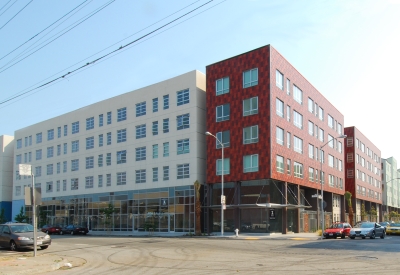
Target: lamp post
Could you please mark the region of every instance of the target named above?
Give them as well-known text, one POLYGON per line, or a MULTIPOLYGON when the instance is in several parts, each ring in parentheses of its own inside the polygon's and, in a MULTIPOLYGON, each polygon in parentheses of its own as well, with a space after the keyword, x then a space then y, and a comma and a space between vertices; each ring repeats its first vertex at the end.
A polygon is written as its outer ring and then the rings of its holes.
POLYGON ((224 190, 224 146, 222 142, 214 135, 207 131, 205 134, 210 136, 214 137, 219 144, 220 144, 222 151, 221 170, 222 170, 221 175, 221 224, 220 222, 221 228, 221 236, 225 235, 224 234, 224 207, 225 203, 224 190))
POLYGON ((345 138, 348 136, 346 135, 342 135, 338 137, 330 139, 330 140, 320 147, 320 173, 321 191, 321 206, 320 204, 321 210, 321 229, 322 231, 321 236, 321 240, 323 239, 324 225, 324 219, 323 200, 323 182, 322 159, 322 148, 329 143, 334 140, 340 138, 345 138))

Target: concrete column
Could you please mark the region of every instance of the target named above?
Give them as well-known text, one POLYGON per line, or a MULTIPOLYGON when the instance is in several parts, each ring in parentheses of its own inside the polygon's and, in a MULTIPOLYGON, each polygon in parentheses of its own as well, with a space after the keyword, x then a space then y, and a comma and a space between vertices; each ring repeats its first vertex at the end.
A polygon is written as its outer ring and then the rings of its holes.
MULTIPOLYGON (((282 211, 282 234, 287 234, 287 208, 283 208, 282 211)), ((283 194, 284 196, 283 200, 283 204, 287 204, 287 182, 285 182, 283 186, 283 194)))
MULTIPOLYGON (((300 228, 300 213, 302 209, 297 209, 297 227, 294 233, 300 233, 301 229, 300 228)), ((298 204, 299 206, 301 202, 301 198, 300 185, 297 185, 297 190, 296 195, 298 200, 298 204)))

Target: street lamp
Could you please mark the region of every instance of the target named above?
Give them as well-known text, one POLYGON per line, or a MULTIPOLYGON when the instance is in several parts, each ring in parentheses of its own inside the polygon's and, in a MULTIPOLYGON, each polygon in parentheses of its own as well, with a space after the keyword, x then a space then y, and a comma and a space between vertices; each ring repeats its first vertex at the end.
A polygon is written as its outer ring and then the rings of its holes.
POLYGON ((211 136, 215 138, 220 145, 222 150, 221 171, 222 169, 221 176, 221 225, 221 236, 225 235, 224 234, 224 206, 225 202, 224 191, 224 146, 222 142, 214 135, 207 131, 205 134, 211 136))
POLYGON ((338 137, 330 139, 328 142, 321 146, 320 147, 320 173, 321 191, 321 223, 322 221, 321 227, 322 231, 321 238, 321 240, 323 235, 324 229, 324 219, 323 202, 323 182, 322 175, 323 177, 322 166, 322 148, 329 143, 335 139, 341 138, 345 138, 348 136, 346 135, 342 135, 338 137))

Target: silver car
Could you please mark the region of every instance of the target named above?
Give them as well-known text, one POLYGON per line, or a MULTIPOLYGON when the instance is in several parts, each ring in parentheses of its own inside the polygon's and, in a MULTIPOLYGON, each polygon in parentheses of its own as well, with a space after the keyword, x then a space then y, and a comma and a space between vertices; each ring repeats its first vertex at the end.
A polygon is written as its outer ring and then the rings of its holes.
MULTIPOLYGON (((21 248, 34 248, 34 242, 33 238, 34 228, 32 225, 24 223, 8 223, 6 224, 0 224, 0 246, 9 248, 13 251, 17 250, 21 248)), ((37 238, 36 242, 38 247, 42 249, 46 249, 51 243, 51 239, 49 235, 37 230, 37 238)))
POLYGON ((361 222, 351 229, 349 235, 350 239, 355 239, 356 237, 360 237, 363 239, 367 238, 365 237, 370 237, 371 239, 375 239, 375 237, 379 236, 382 240, 385 236, 386 232, 385 233, 385 228, 379 224, 375 222, 361 222))

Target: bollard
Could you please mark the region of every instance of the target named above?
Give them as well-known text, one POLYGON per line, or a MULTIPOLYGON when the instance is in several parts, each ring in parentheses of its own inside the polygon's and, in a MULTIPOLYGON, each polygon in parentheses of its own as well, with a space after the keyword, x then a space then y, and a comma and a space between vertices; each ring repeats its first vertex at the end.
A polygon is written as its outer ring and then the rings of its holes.
POLYGON ((239 229, 235 229, 236 237, 238 237, 238 235, 239 229))

